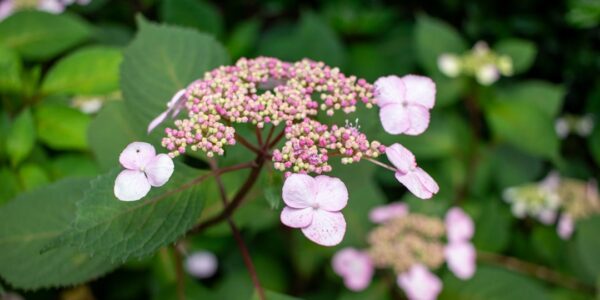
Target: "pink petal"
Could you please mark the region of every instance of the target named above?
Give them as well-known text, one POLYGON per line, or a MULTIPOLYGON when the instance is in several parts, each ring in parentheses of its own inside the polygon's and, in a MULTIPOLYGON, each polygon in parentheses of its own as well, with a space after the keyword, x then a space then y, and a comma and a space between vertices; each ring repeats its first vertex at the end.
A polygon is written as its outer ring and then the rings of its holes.
POLYGON ((332 267, 337 274, 344 278, 344 282, 348 289, 355 291, 360 291, 366 288, 370 284, 374 271, 374 267, 371 258, 367 253, 359 251, 353 248, 346 248, 337 252, 333 258, 332 263, 332 267))
POLYGON ((386 154, 389 161, 402 173, 406 173, 413 169, 417 166, 415 157, 408 149, 401 145, 397 143, 394 144, 386 148, 386 154))
POLYGON ((442 281, 429 271, 425 266, 419 264, 411 267, 409 271, 399 275, 397 279, 397 283, 405 292, 409 300, 432 300, 436 299, 442 288, 442 281))
POLYGON ((37 7, 39 10, 48 12, 54 14, 59 14, 63 12, 65 8, 64 5, 57 0, 40 0, 37 7))
POLYGON ((378 106, 381 107, 391 104, 399 104, 403 102, 405 98, 406 88, 404 82, 398 76, 393 75, 385 77, 381 77, 375 81, 374 85, 375 91, 375 95, 377 102, 378 106))
POLYGON ((546 225, 550 225, 554 223, 556 219, 556 210, 554 209, 544 209, 538 213, 537 217, 539 221, 546 225))
POLYGON ((406 108, 401 104, 389 104, 382 107, 379 112, 380 120, 385 131, 391 134, 399 134, 403 133, 408 130, 410 126, 410 122, 406 108))
POLYGON ((117 177, 115 181, 114 192, 115 196, 120 200, 125 201, 134 201, 138 200, 142 198, 149 192, 151 187, 146 177, 143 172, 139 171, 131 170, 123 170, 117 177))
POLYGON ((421 168, 417 167, 414 171, 419 179, 424 188, 433 194, 437 194, 439 191, 439 187, 438 185, 432 177, 421 168))
POLYGON ((451 243, 456 242, 462 242, 470 240, 473 236, 475 227, 473 221, 462 209, 457 207, 452 207, 446 214, 445 219, 445 223, 447 234, 447 238, 451 243))
POLYGON ((218 268, 218 262, 217 258, 213 253, 206 251, 199 251, 193 253, 186 258, 185 263, 185 268, 188 273, 193 276, 197 278, 203 279, 212 277, 216 272, 218 268))
POLYGON ((565 214, 563 214, 560 218, 558 223, 557 230, 558 235, 564 240, 566 240, 570 239, 574 230, 574 224, 573 219, 569 216, 565 214))
POLYGON ((396 171, 395 175, 396 179, 401 183, 412 193, 419 198, 424 199, 428 199, 432 197, 438 191, 438 187, 431 177, 420 168, 416 167, 415 171, 410 171, 404 174, 396 171))
POLYGON ((408 129, 403 133, 409 135, 420 135, 428 128, 430 120, 430 115, 429 110, 422 106, 418 105, 409 105, 406 109, 410 125, 408 129))
POLYGON ((423 106, 426 108, 430 109, 434 107, 435 103, 436 86, 434 82, 428 77, 421 76, 415 75, 407 75, 401 78, 406 87, 406 99, 409 103, 416 104, 423 106))
POLYGON ((323 175, 315 177, 316 191, 317 191, 316 196, 315 202, 319 205, 319 208, 329 211, 334 212, 342 210, 347 204, 348 198, 348 193, 347 189, 345 185, 340 179, 323 175))
POLYGON ((165 184, 169 179, 173 173, 174 169, 174 164, 172 158, 165 154, 159 154, 152 159, 146 166, 144 170, 149 182, 152 186, 159 187, 165 184))
POLYGON ((162 113, 150 122, 148 128, 147 127, 147 132, 148 134, 164 121, 167 118, 168 110, 162 113))
POLYGON ((402 217, 408 214, 409 210, 407 204, 403 203, 396 202, 388 205, 380 206, 376 207, 371 210, 369 214, 369 218, 372 222, 377 224, 384 223, 392 219, 402 217))
POLYGON ((315 210, 311 207, 299 209, 287 207, 284 207, 281 213, 280 218, 281 222, 287 226, 294 228, 303 228, 308 226, 312 223, 314 211, 315 210))
POLYGON ((8 0, 4 1, 0 1, 0 21, 6 18, 11 15, 14 9, 14 1, 16 0, 8 0))
POLYGON ((445 257, 449 268, 458 278, 465 280, 470 278, 474 275, 476 267, 476 251, 471 243, 463 242, 452 242, 444 248, 445 257))
POLYGON ((302 208, 311 207, 315 203, 316 191, 316 186, 314 178, 305 174, 291 174, 285 181, 282 191, 282 197, 287 206, 294 208, 302 208))
POLYGON ((308 239, 318 244, 325 246, 333 246, 339 244, 343 239, 346 229, 346 223, 343 214, 339 212, 330 212, 318 209, 314 212, 312 222, 308 227, 302 228, 302 231, 308 239))
POLYGON ((133 142, 128 145, 121 153, 119 159, 122 166, 128 169, 133 170, 140 170, 144 168, 156 155, 154 147, 150 144, 143 142, 133 142))

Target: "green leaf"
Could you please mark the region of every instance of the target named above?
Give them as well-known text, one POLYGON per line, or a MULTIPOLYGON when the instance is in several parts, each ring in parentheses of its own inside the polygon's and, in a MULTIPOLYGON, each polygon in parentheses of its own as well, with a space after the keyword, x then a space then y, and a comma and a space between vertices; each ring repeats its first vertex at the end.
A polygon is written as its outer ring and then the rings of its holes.
POLYGON ((209 35, 199 33, 194 30, 172 26, 158 25, 146 21, 140 18, 138 22, 140 28, 134 40, 124 53, 124 59, 120 69, 120 84, 128 111, 135 120, 146 126, 153 119, 166 109, 166 104, 178 90, 185 88, 191 82, 202 77, 205 72, 228 62, 228 57, 223 47, 209 35))
POLYGON ((88 130, 88 140, 91 150, 99 164, 101 170, 106 171, 111 169, 117 165, 119 155, 128 144, 137 140, 141 140, 145 135, 145 129, 139 128, 134 128, 130 118, 123 102, 110 102, 105 105, 100 112, 91 123, 88 130))
POLYGON ((437 63, 438 58, 441 54, 448 53, 461 54, 468 49, 464 40, 456 30, 446 23, 440 20, 429 17, 425 15, 420 15, 417 20, 417 24, 415 30, 415 41, 417 56, 422 67, 426 69, 429 74, 439 74, 437 63))
POLYGON ((495 198, 487 199, 478 199, 478 201, 482 202, 481 209, 475 218, 476 226, 475 234, 473 238, 473 242, 477 249, 494 252, 502 252, 509 244, 511 236, 511 223, 513 219, 511 214, 506 205, 503 205, 499 199, 495 198))
POLYGON ((180 190, 181 185, 202 174, 182 164, 177 164, 173 175, 165 186, 158 188, 153 188, 148 195, 141 200, 132 202, 119 201, 114 195, 113 189, 115 180, 120 170, 113 170, 94 179, 82 198, 77 203, 77 211, 75 221, 60 238, 56 239, 47 246, 50 248, 67 245, 73 246, 93 255, 106 256, 113 261, 124 261, 131 257, 140 258, 152 254, 161 247, 176 241, 194 225, 198 218, 204 202, 199 196, 200 186, 196 185, 184 190, 180 190))
POLYGON ((20 185, 18 177, 11 170, 7 168, 0 168, 0 205, 10 200, 18 194, 20 190, 20 185))
POLYGON ((544 81, 531 80, 527 81, 522 81, 497 90, 497 98, 508 102, 512 101, 526 103, 530 103, 536 106, 540 111, 544 113, 550 118, 555 119, 560 112, 562 107, 565 94, 565 88, 561 85, 556 85, 544 81))
POLYGON ((122 59, 121 51, 115 48, 99 46, 95 46, 79 50, 63 58, 50 69, 42 85, 42 92, 48 94, 62 93, 66 94, 87 95, 97 95, 106 94, 118 90, 118 69, 122 59))
POLYGON ((39 11, 20 11, 12 15, 0 23, 0 45, 16 50, 24 59, 39 60, 49 59, 66 50, 86 40, 90 33, 90 26, 77 16, 66 14, 57 15, 39 11))
POLYGON ((80 154, 64 154, 54 158, 50 163, 49 167, 51 176, 54 180, 66 177, 91 177, 98 174, 98 166, 91 158, 86 155, 80 154))
POLYGON ((228 49, 231 54, 232 58, 236 59, 243 56, 250 56, 252 51, 257 43, 258 38, 260 33, 260 28, 261 24, 259 20, 255 19, 250 20, 239 23, 232 31, 226 44, 228 49))
POLYGON ((19 176, 23 187, 25 191, 32 190, 39 187, 46 185, 50 182, 50 180, 45 170, 39 166, 35 164, 29 164, 29 163, 21 166, 19 170, 19 176))
POLYGON ((208 2, 200 0, 166 0, 162 2, 160 11, 161 19, 165 22, 171 24, 192 27, 217 37, 222 34, 224 25, 221 14, 215 6, 208 2))
POLYGON ((514 74, 522 73, 526 71, 530 68, 534 61, 536 56, 537 50, 536 45, 532 42, 526 40, 516 39, 507 39, 501 41, 495 45, 494 50, 500 54, 507 55, 512 58, 513 68, 514 74))
POLYGON ((17 116, 12 124, 9 132, 8 133, 6 144, 6 151, 10 159, 12 165, 15 166, 28 157, 32 150, 35 142, 36 136, 34 121, 30 110, 26 109, 17 116))
POLYGON ((440 298, 450 300, 468 299, 473 300, 520 299, 537 300, 545 300, 549 299, 549 295, 542 285, 525 276, 502 269, 484 266, 479 266, 473 278, 465 281, 459 279, 447 272, 443 278, 444 286, 440 298))
POLYGON ((557 157, 559 148, 559 143, 558 138, 554 130, 554 122, 546 113, 533 104, 515 101, 495 101, 486 106, 485 111, 486 117, 490 125, 495 136, 499 139, 507 142, 522 150, 534 155, 538 155, 551 159, 557 157))
POLYGON ((58 104, 43 104, 35 108, 35 115, 39 139, 51 148, 61 150, 79 150, 87 148, 86 133, 87 128, 91 120, 91 117, 73 108, 58 104))
POLYGON ((342 42, 333 29, 317 15, 311 12, 304 12, 298 24, 291 30, 280 30, 283 28, 278 28, 269 32, 261 42, 258 51, 260 55, 272 56, 287 61, 295 61, 307 58, 318 61, 322 61, 334 67, 343 67, 346 60, 346 54, 342 42))
POLYGON ((0 92, 15 92, 19 91, 22 85, 21 79, 23 66, 19 56, 16 51, 0 46, 0 92))
POLYGON ((600 257, 598 254, 598 249, 600 249, 600 238, 597 233, 600 229, 600 217, 596 216, 591 218, 580 221, 577 224, 577 233, 575 237, 575 241, 577 246, 577 253, 585 268, 597 278, 600 274, 600 257))
POLYGON ((543 161, 538 157, 526 154, 506 145, 500 145, 490 154, 493 160, 492 165, 497 186, 501 189, 526 183, 535 180, 541 176, 544 169, 543 161))
POLYGON ((91 257, 86 254, 71 247, 63 247, 40 254, 42 247, 62 233, 69 225, 74 217, 75 209, 75 201, 81 197, 88 184, 88 180, 82 179, 69 179, 23 194, 0 208, 0 249, 0 276, 12 285, 18 288, 29 289, 73 285, 93 279, 112 269, 116 266, 100 256, 91 257))

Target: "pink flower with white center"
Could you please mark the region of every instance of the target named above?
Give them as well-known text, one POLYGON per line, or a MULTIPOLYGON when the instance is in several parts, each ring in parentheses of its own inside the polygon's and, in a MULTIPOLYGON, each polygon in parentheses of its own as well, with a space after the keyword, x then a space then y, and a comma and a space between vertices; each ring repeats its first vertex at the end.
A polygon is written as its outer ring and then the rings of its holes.
POLYGON ((346 248, 337 252, 333 258, 332 265, 334 272, 342 277, 347 288, 353 291, 360 291, 366 289, 371 281, 374 271, 373 263, 369 255, 365 252, 359 251, 353 248, 346 248))
POLYGON ((342 181, 337 178, 322 175, 314 178, 305 174, 292 174, 286 180, 283 187, 282 197, 287 206, 283 209, 280 217, 283 224, 293 228, 300 228, 305 236, 312 241, 323 246, 333 246, 339 244, 343 239, 346 229, 346 223, 343 215, 340 211, 346 206, 348 198, 348 192, 346 187, 342 181))
POLYGON ((408 206, 404 203, 393 203, 387 205, 379 206, 372 209, 369 214, 369 219, 374 223, 380 224, 388 221, 389 220, 407 215, 409 212, 408 206))
POLYGON ((182 89, 177 92, 167 104, 167 110, 166 110, 150 122, 147 131, 149 133, 155 128, 159 125, 170 115, 171 119, 172 118, 176 117, 184 106, 186 98, 184 96, 187 89, 182 89))
POLYGON ((459 278, 465 280, 470 278, 474 275, 476 267, 476 251, 474 247, 471 243, 465 242, 452 242, 444 248, 444 253, 449 269, 459 278))
POLYGON ((150 191, 151 186, 158 187, 162 186, 168 181, 174 170, 174 165, 172 159, 166 154, 156 154, 154 147, 150 144, 143 142, 133 142, 126 147, 120 155, 119 160, 124 169, 117 177, 115 181, 114 192, 115 196, 120 200, 125 201, 135 201, 144 197, 150 191))
POLYGON ((404 291, 409 300, 435 300, 442 289, 442 281, 432 273, 424 266, 420 264, 418 264, 411 267, 409 271, 397 276, 397 283, 404 291))
POLYGON ((397 134, 418 135, 424 132, 429 125, 430 115, 429 111, 435 104, 436 87, 434 82, 428 77, 413 75, 407 75, 401 78, 393 75, 379 78, 375 83, 375 96, 380 109, 380 117, 384 130, 391 134, 397 134))
POLYGON ((462 209, 457 207, 453 207, 446 213, 445 220, 448 241, 452 243, 453 242, 462 242, 470 240, 473 236, 474 232, 474 225, 473 221, 462 209))
POLYGON ((574 224, 573 219, 569 216, 565 214, 563 214, 560 218, 557 227, 557 232, 560 237, 564 240, 567 240, 571 237, 574 230, 574 224))
POLYGON ((391 163, 397 168, 395 175, 396 179, 401 183, 412 193, 416 196, 422 199, 428 199, 430 198, 439 191, 439 187, 432 177, 419 167, 417 166, 415 156, 407 149, 401 145, 396 143, 386 148, 386 154, 391 163))

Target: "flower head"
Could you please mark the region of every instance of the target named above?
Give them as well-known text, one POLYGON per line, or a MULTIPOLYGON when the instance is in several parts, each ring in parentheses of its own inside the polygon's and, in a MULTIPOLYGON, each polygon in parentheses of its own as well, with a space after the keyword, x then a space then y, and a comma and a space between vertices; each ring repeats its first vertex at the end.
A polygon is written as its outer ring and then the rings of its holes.
POLYGON ((417 166, 415 157, 410 151, 401 145, 396 143, 386 148, 386 154, 391 163, 397 168, 395 175, 397 180, 401 183, 412 193, 416 196, 422 199, 428 199, 430 198, 439 191, 439 187, 432 177, 419 167, 417 166))
POLYGON ((409 214, 408 207, 405 203, 401 203, 397 202, 382 206, 379 206, 372 209, 369 214, 369 219, 374 223, 383 223, 395 218, 402 217, 409 214))
POLYGON ((353 291, 360 291, 365 289, 370 284, 374 271, 374 267, 371 259, 368 253, 357 250, 353 248, 346 248, 337 252, 333 258, 332 265, 334 272, 342 277, 347 288, 353 291))
POLYGON ((305 236, 312 241, 323 246, 333 246, 339 244, 343 239, 346 229, 346 223, 343 215, 340 211, 346 206, 348 198, 348 192, 343 182, 337 178, 322 175, 314 178, 305 174, 292 174, 286 180, 283 187, 282 197, 287 206, 283 209, 280 217, 283 224, 293 228, 300 228, 305 236))
POLYGON ((435 101, 436 87, 434 82, 430 78, 416 75, 408 75, 401 77, 392 75, 380 78, 375 83, 375 94, 380 111, 380 117, 384 130, 391 134, 397 134, 418 135, 424 132, 428 128, 430 116, 429 110, 433 108, 435 101))
POLYGON ((445 219, 445 223, 447 231, 447 237, 450 242, 460 242, 467 241, 471 239, 474 233, 474 224, 471 218, 461 209, 457 207, 453 207, 446 214, 445 219))
POLYGON ((115 196, 120 200, 125 201, 134 201, 143 198, 150 190, 151 186, 158 187, 162 186, 168 181, 174 170, 174 165, 172 159, 166 154, 156 154, 154 147, 148 143, 140 142, 133 142, 126 147, 120 155, 119 160, 124 169, 117 177, 115 182, 114 191, 115 196))
POLYGON ((447 264, 450 270, 459 278, 465 280, 470 278, 474 275, 476 267, 476 251, 474 247, 471 243, 462 241, 464 242, 451 242, 445 247, 444 252, 447 264))
POLYGON ((397 280, 397 284, 403 289, 410 300, 430 300, 436 299, 442 288, 442 281, 432 273, 423 265, 418 264, 411 267, 409 271, 398 275, 397 280))

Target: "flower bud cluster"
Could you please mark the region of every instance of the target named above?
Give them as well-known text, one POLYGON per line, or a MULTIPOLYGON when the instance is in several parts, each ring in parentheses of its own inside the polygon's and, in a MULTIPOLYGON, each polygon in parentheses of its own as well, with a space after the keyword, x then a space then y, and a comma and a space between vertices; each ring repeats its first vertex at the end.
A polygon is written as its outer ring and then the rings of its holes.
MULTIPOLYGON (((241 58, 234 66, 223 66, 206 73, 203 78, 192 83, 183 95, 188 113, 187 119, 177 121, 175 129, 168 128, 162 144, 170 150, 172 156, 183 153, 188 146, 195 150, 201 150, 210 155, 223 153, 223 146, 234 144, 235 131, 231 125, 235 123, 251 123, 261 128, 268 124, 286 124, 286 131, 294 131, 290 127, 296 123, 317 115, 319 110, 324 111, 330 117, 337 109, 349 114, 355 111, 357 102, 361 102, 370 108, 375 104, 372 85, 354 76, 346 76, 337 69, 307 59, 294 63, 283 62, 274 58, 261 57, 254 59, 241 58)), ((309 168, 296 163, 299 170, 308 170, 309 168)), ((317 164, 315 168, 325 172, 323 165, 317 164)), ((315 153, 311 153, 312 160, 315 153)))
POLYGON ((290 170, 294 173, 308 173, 313 172, 318 174, 331 171, 331 167, 328 163, 329 156, 337 155, 342 157, 342 164, 351 163, 360 161, 363 156, 374 158, 385 152, 385 147, 376 141, 369 142, 364 134, 358 131, 357 127, 341 127, 334 125, 330 127, 317 121, 306 118, 302 122, 288 125, 285 129, 286 144, 280 149, 274 150, 273 157, 274 167, 280 171, 290 170))
POLYGON ((455 54, 447 53, 442 54, 438 59, 438 67, 442 73, 450 77, 456 77, 460 75, 474 76, 479 83, 483 85, 490 85, 499 79, 500 75, 509 76, 513 75, 513 63, 511 58, 506 55, 501 55, 489 49, 488 45, 481 41, 476 43, 472 50, 460 56, 455 54))
POLYGON ((381 268, 392 268, 399 274, 406 272, 414 265, 421 264, 432 270, 436 269, 442 265, 445 261, 444 252, 444 244, 442 240, 445 234, 445 227, 443 221, 437 218, 412 213, 403 217, 394 218, 373 230, 369 235, 368 239, 370 246, 368 252, 375 266, 381 268))

